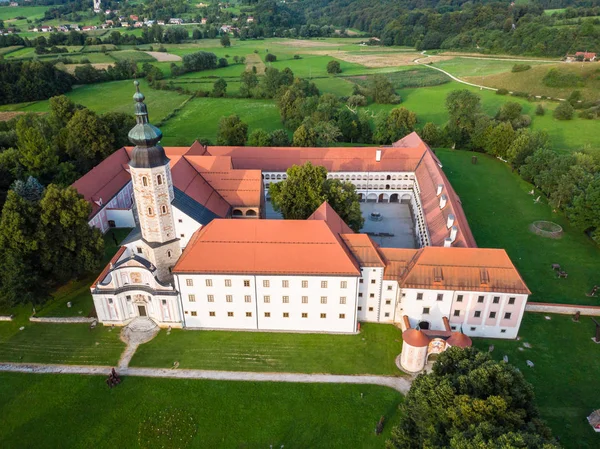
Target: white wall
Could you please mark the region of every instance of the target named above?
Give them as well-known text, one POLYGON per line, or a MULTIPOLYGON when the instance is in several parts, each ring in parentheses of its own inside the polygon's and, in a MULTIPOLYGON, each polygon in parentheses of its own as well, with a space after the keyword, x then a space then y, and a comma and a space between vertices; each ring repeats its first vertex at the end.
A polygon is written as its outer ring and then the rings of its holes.
POLYGON ((452 291, 419 289, 411 289, 403 288, 400 305, 401 309, 401 315, 407 315, 410 321, 411 327, 416 327, 422 321, 426 321, 430 323, 430 329, 435 330, 445 330, 443 323, 443 316, 449 316, 452 304, 452 291), (437 299, 438 293, 443 294, 441 302, 437 299), (422 299, 418 301, 417 297, 418 293, 422 294, 422 299), (424 313, 424 308, 429 308, 429 313, 424 313))
POLYGON ((134 218, 132 209, 106 209, 106 215, 107 221, 111 220, 115 222, 115 227, 120 228, 134 228, 136 224, 134 218))
POLYGON ((193 233, 202 227, 202 225, 175 207, 172 207, 173 214, 175 225, 176 233, 176 237, 180 239, 181 248, 184 249, 187 245, 193 233))

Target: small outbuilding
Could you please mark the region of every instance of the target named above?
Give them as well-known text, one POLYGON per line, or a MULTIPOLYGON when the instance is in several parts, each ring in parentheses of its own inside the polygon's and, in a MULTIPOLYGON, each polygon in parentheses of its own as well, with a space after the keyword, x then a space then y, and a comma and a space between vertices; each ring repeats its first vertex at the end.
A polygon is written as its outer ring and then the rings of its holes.
POLYGON ((600 434, 600 409, 593 411, 587 419, 590 425, 591 425, 595 432, 599 432, 600 434))

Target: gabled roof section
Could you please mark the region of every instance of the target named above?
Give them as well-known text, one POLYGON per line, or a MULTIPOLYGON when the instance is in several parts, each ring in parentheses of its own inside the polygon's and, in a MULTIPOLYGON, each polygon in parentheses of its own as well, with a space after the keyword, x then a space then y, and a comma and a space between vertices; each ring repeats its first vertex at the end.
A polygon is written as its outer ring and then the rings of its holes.
POLYGON ((376 245, 367 234, 352 234, 342 234, 341 237, 347 247, 361 267, 384 267, 385 263, 377 250, 376 245))
POLYGON ((175 197, 172 203, 173 206, 197 222, 202 225, 206 225, 212 221, 212 220, 220 217, 206 207, 200 204, 189 196, 174 186, 174 191, 175 197))
POLYGON ((121 246, 115 255, 111 259, 93 283, 90 288, 93 289, 97 286, 97 284, 103 281, 112 269, 113 267, 119 260, 123 255, 127 249, 125 246, 121 246))
POLYGON ((391 248, 378 248, 379 253, 383 258, 385 262, 384 279, 389 280, 399 280, 403 278, 407 271, 409 265, 419 252, 419 250, 415 249, 391 248))
POLYGON ((307 220, 324 220, 334 234, 350 234, 354 232, 341 218, 337 213, 329 204, 327 201, 324 201, 307 220))
POLYGON ((525 294, 530 294, 529 290, 504 249, 425 247, 420 250, 408 267, 408 271, 401 281, 402 286, 406 288, 431 288, 443 290, 460 290, 471 291, 525 294), (443 278, 438 277, 439 272, 443 272, 443 278))
POLYGON ((211 273, 321 275, 344 276, 359 276, 360 272, 327 224, 321 220, 231 220, 215 219, 208 225, 198 230, 188 244, 173 271, 177 273, 211 273))

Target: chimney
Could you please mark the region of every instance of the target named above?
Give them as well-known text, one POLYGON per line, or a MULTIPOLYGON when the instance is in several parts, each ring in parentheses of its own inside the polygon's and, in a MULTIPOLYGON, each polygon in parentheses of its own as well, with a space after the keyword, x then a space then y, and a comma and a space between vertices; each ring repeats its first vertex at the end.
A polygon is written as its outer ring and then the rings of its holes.
POLYGON ((458 231, 458 227, 456 226, 452 226, 450 232, 450 238, 453 243, 456 239, 458 231))
POLYGON ((453 242, 451 238, 446 238, 444 241, 444 247, 451 247, 453 242))
POLYGON ((438 184, 437 187, 436 195, 438 196, 442 193, 443 189, 443 184, 438 184))
POLYGON ((379 148, 377 151, 376 149, 376 162, 380 162, 381 160, 381 156, 382 152, 379 148))
POLYGON ((455 220, 455 216, 453 214, 449 214, 447 218, 447 228, 450 229, 453 225, 455 220))
POLYGON ((440 209, 443 209, 445 206, 447 202, 447 197, 444 193, 440 198, 439 205, 440 209))

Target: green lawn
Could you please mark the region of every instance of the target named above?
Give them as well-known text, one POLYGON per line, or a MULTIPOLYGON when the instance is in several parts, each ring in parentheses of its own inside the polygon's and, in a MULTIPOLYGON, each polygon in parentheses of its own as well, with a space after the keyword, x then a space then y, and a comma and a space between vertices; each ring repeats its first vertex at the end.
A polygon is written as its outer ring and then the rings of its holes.
POLYGON ((476 76, 483 76, 506 72, 511 72, 512 67, 516 64, 527 64, 532 66, 545 63, 541 62, 523 62, 507 61, 479 58, 480 59, 470 58, 458 57, 449 60, 441 61, 434 63, 434 66, 442 69, 457 77, 476 76))
POLYGON ((21 6, 17 7, 0 7, 0 20, 3 20, 5 23, 5 27, 13 26, 11 20, 17 17, 21 16, 25 17, 30 20, 43 17, 46 10, 50 8, 49 6, 21 6))
POLYGON ((562 214, 553 213, 548 203, 534 204, 534 197, 527 194, 533 187, 525 182, 504 163, 484 154, 477 154, 478 162, 475 166, 470 161, 474 153, 464 151, 436 150, 437 154, 444 165, 443 169, 460 198, 478 246, 482 247, 505 248, 532 292, 531 299, 535 301, 578 304, 600 304, 600 299, 585 297, 586 293, 596 284, 600 284, 600 248, 581 232, 572 228, 562 214), (536 220, 548 220, 560 224, 564 230, 563 238, 555 240, 542 237, 529 232, 529 225, 536 220), (558 279, 550 266, 558 262, 569 274, 568 279, 558 279))
POLYGON ((401 351, 402 342, 400 329, 392 325, 366 323, 362 326, 360 334, 352 335, 253 332, 172 330, 170 336, 163 331, 152 341, 139 347, 130 366, 153 367, 172 367, 175 360, 180 363, 180 368, 191 368, 217 370, 351 374, 402 375, 400 371, 395 365, 394 360, 401 351))
POLYGON ((139 63, 146 62, 156 62, 156 59, 145 52, 141 51, 117 51, 113 52, 110 52, 109 55, 116 60, 120 61, 125 60, 131 60, 135 61, 139 63))
POLYGON ((353 83, 342 78, 338 77, 329 77, 325 78, 321 78, 312 80, 316 85, 322 93, 330 93, 339 96, 351 96, 353 89, 353 83))
MULTIPOLYGON (((162 143, 166 145, 175 146, 180 145, 184 146, 192 144, 195 139, 209 139, 215 144, 219 121, 221 117, 236 114, 240 116, 241 120, 249 125, 249 133, 258 128, 272 131, 276 129, 283 128, 277 108, 273 100, 262 100, 227 98, 194 98, 173 118, 167 121, 161 128, 164 137, 162 143)), ((152 91, 151 95, 146 95, 151 99, 157 91, 152 91)), ((153 109, 149 106, 151 117, 153 109)), ((154 118, 154 124, 158 120, 154 118)), ((164 92, 170 94, 174 93, 164 92)))
POLYGON ((141 421, 170 409, 184 410, 193 417, 197 431, 188 447, 230 449, 251 448, 383 448, 393 426, 399 422, 398 406, 403 398, 398 392, 384 387, 364 385, 258 383, 139 378, 127 377, 119 387, 109 390, 101 376, 51 375, 0 373, 0 414, 2 421, 0 428, 0 446, 7 448, 45 447, 68 448, 112 448, 117 447, 140 448, 138 437, 141 421), (374 429, 381 416, 387 417, 383 435, 375 436, 374 429))
POLYGON ((114 329, 102 326, 98 326, 91 331, 89 324, 65 324, 31 323, 25 318, 10 322, 0 322, 0 362, 46 363, 67 364, 115 365, 118 361, 121 353, 125 348, 125 344, 119 340, 120 328, 114 329), (24 330, 18 330, 23 326, 24 330))
POLYGON ((520 341, 508 340, 474 339, 474 345, 485 351, 492 343, 495 347, 492 356, 499 361, 506 354, 510 363, 519 368, 527 380, 533 384, 537 402, 542 416, 553 429, 554 435, 559 436, 562 447, 576 449, 598 448, 600 443, 600 435, 594 432, 587 422, 586 417, 594 410, 600 408, 598 389, 598 375, 600 371, 600 345, 593 343, 590 338, 594 335, 594 326, 589 317, 581 317, 581 323, 573 323, 570 316, 526 313, 519 333, 520 341), (527 366, 526 360, 530 360, 536 365, 532 368, 527 366), (522 346, 526 342, 532 345, 530 349, 522 346), (544 316, 550 316, 552 320, 546 320, 544 316))

